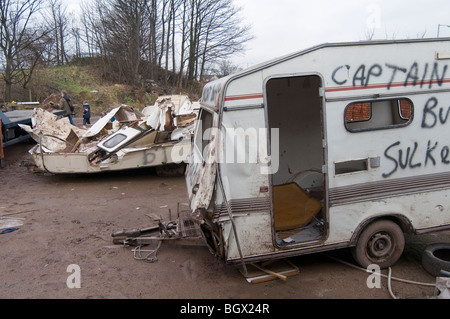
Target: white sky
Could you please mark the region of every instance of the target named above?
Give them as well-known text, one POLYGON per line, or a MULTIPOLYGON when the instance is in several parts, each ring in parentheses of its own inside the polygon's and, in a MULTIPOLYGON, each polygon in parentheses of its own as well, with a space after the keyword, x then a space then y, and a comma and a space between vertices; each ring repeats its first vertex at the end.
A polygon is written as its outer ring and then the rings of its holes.
MULTIPOLYGON (((374 30, 374 39, 401 39, 421 37, 425 32, 425 37, 437 37, 438 25, 446 25, 439 28, 441 38, 450 35, 450 4, 450 0, 234 0, 235 4, 242 8, 242 23, 251 25, 255 39, 247 44, 247 51, 241 56, 235 58, 234 63, 244 68, 290 53, 302 50, 318 44, 334 42, 367 40, 367 34, 370 30, 374 30)), ((83 0, 68 0, 69 10, 75 9, 83 0)))
MULTIPOLYGON (((450 25, 450 1, 444 0, 306 0, 234 0, 237 5, 243 7, 243 22, 251 25, 256 39, 249 43, 245 55, 236 60, 243 68, 287 54, 305 49, 318 44, 334 42, 367 40, 367 33, 370 29, 375 31, 373 39, 400 39, 421 37, 425 31, 425 37, 437 37, 438 25, 450 25)), ((440 36, 450 36, 450 27, 440 26, 440 36)))

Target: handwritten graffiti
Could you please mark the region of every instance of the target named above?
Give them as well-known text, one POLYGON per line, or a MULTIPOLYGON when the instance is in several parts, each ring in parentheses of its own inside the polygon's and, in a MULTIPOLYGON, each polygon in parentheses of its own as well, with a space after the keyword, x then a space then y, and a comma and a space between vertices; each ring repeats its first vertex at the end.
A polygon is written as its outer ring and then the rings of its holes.
POLYGON ((450 112, 450 106, 446 108, 446 109, 442 107, 438 107, 438 101, 436 97, 431 97, 427 102, 424 108, 423 113, 422 128, 426 129, 430 129, 435 127, 439 123, 443 125, 447 122, 450 112))
MULTIPOLYGON (((450 165, 450 146, 441 144, 440 142, 429 140, 426 146, 416 142, 411 145, 406 145, 400 141, 394 143, 387 147, 384 153, 385 158, 392 164, 391 170, 387 173, 382 174, 383 179, 391 176, 399 170, 414 169, 425 167, 433 167, 441 164, 450 165)), ((440 125, 446 124, 449 119, 450 113, 450 107, 443 107, 439 106, 439 101, 435 96, 428 99, 423 108, 423 116, 421 124, 422 129, 432 129, 440 125)))
POLYGON ((142 165, 147 166, 156 165, 175 164, 179 164, 184 162, 188 162, 191 150, 191 146, 190 141, 185 140, 169 145, 161 146, 157 146, 143 152, 142 165))
POLYGON ((154 164, 159 160, 163 163, 167 163, 168 159, 167 155, 166 148, 161 148, 157 147, 151 150, 146 150, 143 154, 143 164, 144 166, 154 164))
POLYGON ((202 103, 212 106, 216 106, 218 97, 221 91, 221 83, 219 82, 220 83, 211 82, 204 87, 202 95, 202 103))
POLYGON ((393 86, 410 86, 431 89, 436 84, 440 87, 444 82, 448 69, 448 65, 443 65, 436 62, 433 64, 425 63, 424 65, 414 62, 409 68, 387 63, 383 65, 379 64, 375 64, 367 66, 363 64, 355 68, 347 64, 338 66, 332 73, 331 79, 337 86, 342 86, 351 84, 354 87, 367 87, 372 84, 375 84, 375 80, 384 76, 383 82, 389 91, 393 86))
POLYGON ((442 145, 438 142, 429 140, 426 149, 420 146, 416 141, 413 146, 406 147, 399 141, 389 146, 384 153, 385 157, 390 161, 393 166, 390 172, 383 174, 383 178, 387 178, 391 176, 399 170, 412 169, 423 167, 435 166, 441 163, 446 165, 450 165, 450 147, 446 145, 442 145), (422 152, 417 152, 420 148, 422 152), (425 154, 421 156, 417 154, 425 154))

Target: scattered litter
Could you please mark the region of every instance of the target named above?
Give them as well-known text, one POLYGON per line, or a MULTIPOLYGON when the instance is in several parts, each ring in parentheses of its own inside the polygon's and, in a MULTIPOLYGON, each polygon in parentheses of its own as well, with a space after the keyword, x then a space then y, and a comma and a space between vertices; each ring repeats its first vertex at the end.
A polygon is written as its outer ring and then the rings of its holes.
POLYGON ((435 293, 434 295, 436 299, 450 299, 450 278, 441 277, 437 277, 436 280, 436 284, 435 293))
POLYGON ((23 225, 23 218, 11 218, 1 217, 0 220, 0 229, 6 229, 15 228, 19 227, 23 225))
POLYGON ((134 255, 134 259, 152 263, 156 262, 158 260, 156 255, 160 247, 161 247, 162 241, 159 241, 159 242, 156 248, 152 250, 153 249, 145 249, 141 248, 144 247, 141 245, 133 249, 132 250, 134 255), (142 253, 147 253, 147 255, 142 257, 142 253))
POLYGON ((0 233, 1 234, 5 234, 13 232, 19 229, 17 228, 9 228, 5 229, 1 232, 0 233))

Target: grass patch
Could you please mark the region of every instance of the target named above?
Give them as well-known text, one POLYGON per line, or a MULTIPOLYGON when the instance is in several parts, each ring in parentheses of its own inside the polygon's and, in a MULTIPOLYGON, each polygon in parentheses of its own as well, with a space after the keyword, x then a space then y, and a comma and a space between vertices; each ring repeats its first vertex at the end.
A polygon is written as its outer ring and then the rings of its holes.
POLYGON ((59 66, 57 67, 49 68, 41 71, 42 75, 47 82, 53 82, 55 86, 62 90, 73 93, 78 94, 85 91, 90 91, 95 90, 95 86, 92 84, 98 82, 95 76, 89 73, 86 67, 70 66, 59 66))

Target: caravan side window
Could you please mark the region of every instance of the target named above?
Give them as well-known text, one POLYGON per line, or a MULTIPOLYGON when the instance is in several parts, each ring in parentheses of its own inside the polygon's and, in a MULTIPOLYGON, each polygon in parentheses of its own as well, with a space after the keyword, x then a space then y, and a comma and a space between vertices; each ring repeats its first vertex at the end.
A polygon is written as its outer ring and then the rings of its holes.
POLYGON ((211 129, 213 122, 213 115, 209 112, 204 109, 200 110, 199 122, 198 120, 195 136, 195 145, 203 158, 205 155, 205 150, 210 141, 211 135, 211 129))
POLYGON ((345 127, 351 132, 356 132, 372 130, 387 129, 399 127, 408 125, 412 121, 413 113, 413 103, 408 99, 392 99, 388 100, 359 102, 348 105, 345 111, 345 127))

